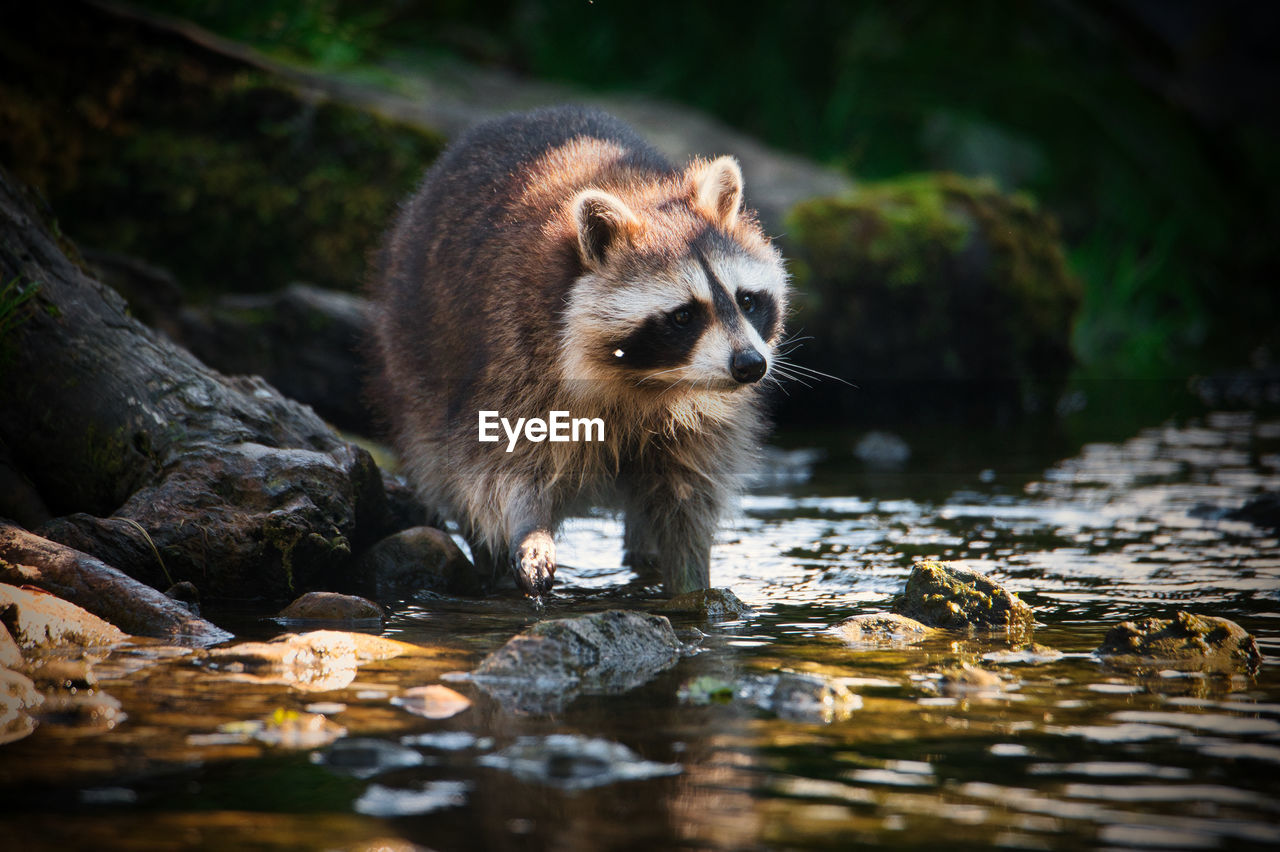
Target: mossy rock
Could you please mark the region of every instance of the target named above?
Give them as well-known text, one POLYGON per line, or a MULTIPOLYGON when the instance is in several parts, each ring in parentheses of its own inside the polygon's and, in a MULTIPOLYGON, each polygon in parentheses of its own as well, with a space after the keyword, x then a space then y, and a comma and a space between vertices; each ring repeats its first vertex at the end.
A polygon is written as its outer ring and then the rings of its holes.
POLYGON ((1173 619, 1148 618, 1121 623, 1110 629, 1096 653, 1114 663, 1122 665, 1161 665, 1176 669, 1216 671, 1256 671, 1263 659, 1254 637, 1233 621, 1218 617, 1196 615, 1180 610, 1173 619))
POLYGON ((706 621, 723 621, 750 617, 754 614, 754 610, 738 598, 732 590, 725 588, 713 588, 693 591, 672 598, 657 607, 657 613, 691 615, 706 621))
POLYGON ((1030 410, 1053 400, 1071 367, 1070 333, 1080 300, 1080 287, 1066 266, 1056 222, 1024 194, 1005 194, 990 181, 940 173, 864 185, 848 195, 810 200, 793 208, 786 228, 794 278, 799 292, 797 318, 790 325, 813 337, 796 360, 859 384, 858 405, 875 404, 880 386, 897 389, 896 398, 905 399, 904 388, 954 388, 961 399, 977 386, 994 390, 999 403, 1030 410))
POLYGON ((944 562, 924 561, 916 565, 908 579, 904 593, 894 607, 895 612, 917 620, 927 626, 946 629, 1000 631, 1012 638, 1025 638, 1031 634, 1034 620, 1032 609, 1016 595, 977 571, 944 562))
POLYGON ((267 289, 299 278, 350 290, 361 281, 366 253, 375 246, 394 208, 442 148, 443 137, 302 90, 271 73, 204 48, 180 36, 88 6, 69 14, 59 4, 25 4, 14 8, 0 36, 0 157, 20 181, 38 187, 59 214, 63 228, 82 244, 142 257, 173 271, 183 283, 209 292, 267 289))

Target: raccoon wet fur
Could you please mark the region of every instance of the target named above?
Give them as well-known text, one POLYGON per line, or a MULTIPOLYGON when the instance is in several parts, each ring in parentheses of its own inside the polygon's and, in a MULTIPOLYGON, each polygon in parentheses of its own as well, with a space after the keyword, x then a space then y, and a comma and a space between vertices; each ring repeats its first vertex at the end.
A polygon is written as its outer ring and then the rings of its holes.
POLYGON ((549 590, 556 567, 554 534, 564 518, 600 505, 624 512, 626 559, 641 576, 659 576, 670 595, 709 586, 710 547, 720 518, 752 462, 764 429, 764 386, 772 379, 787 305, 787 279, 780 256, 743 204, 742 174, 734 158, 698 159, 678 170, 625 123, 595 110, 561 107, 502 117, 475 127, 446 149, 402 208, 377 258, 370 286, 375 305, 372 396, 384 416, 407 476, 427 505, 459 524, 480 570, 511 570, 520 589, 534 596, 549 590), (478 429, 480 411, 495 412, 512 423, 558 411, 604 421, 603 440, 568 442, 481 442, 478 429))

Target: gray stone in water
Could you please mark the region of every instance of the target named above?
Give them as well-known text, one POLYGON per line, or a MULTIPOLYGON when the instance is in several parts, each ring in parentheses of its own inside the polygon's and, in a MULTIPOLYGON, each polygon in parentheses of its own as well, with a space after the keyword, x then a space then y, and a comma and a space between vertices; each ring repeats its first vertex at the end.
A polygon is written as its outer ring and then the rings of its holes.
POLYGON ((368 620, 381 620, 384 616, 383 609, 373 602, 361 597, 328 592, 309 592, 296 599, 277 615, 278 619, 297 620, 313 620, 335 622, 344 622, 368 620))
POLYGON ((765 675, 754 675, 742 680, 735 692, 735 697, 788 721, 815 724, 826 724, 847 719, 862 706, 861 696, 851 692, 844 683, 816 674, 789 672, 779 672, 765 675))
POLYGON ((622 693, 643 683, 676 663, 685 650, 666 617, 625 610, 610 610, 579 617, 542 621, 508 641, 504 646, 486 656, 470 676, 479 687, 509 708, 529 712, 554 712, 566 706, 578 693, 622 693))
POLYGON ((904 593, 894 607, 896 612, 919 621, 928 626, 949 629, 973 629, 1002 631, 1011 637, 1025 637, 1031 633, 1034 618, 1031 608, 1011 592, 979 572, 945 562, 925 561, 916 565, 908 579, 904 593))
POLYGON ((372 738, 344 738, 336 741, 323 751, 312 755, 311 762, 322 766, 336 773, 360 779, 367 779, 391 770, 424 765, 428 761, 422 754, 414 749, 383 740, 372 738))
POLYGON ((847 642, 854 644, 893 645, 907 645, 921 641, 936 633, 934 629, 914 619, 895 613, 867 613, 853 616, 837 624, 835 628, 836 633, 847 642))
POLYGON ((1220 617, 1194 615, 1180 610, 1173 619, 1149 618, 1124 622, 1110 629, 1096 653, 1110 661, 1122 664, 1147 665, 1156 664, 1182 669, 1220 671, 1256 671, 1263 659, 1255 639, 1237 623, 1220 617))
POLYGON ((872 431, 865 434, 854 447, 854 456, 869 466, 884 469, 900 468, 910 459, 911 453, 909 445, 901 438, 891 433, 882 431, 872 431))
POLYGON ((366 552, 358 561, 356 570, 367 587, 371 587, 379 600, 402 598, 420 591, 471 594, 479 592, 479 578, 470 561, 447 533, 434 527, 416 526, 384 538, 366 552))
POLYGON ((611 741, 566 734, 554 734, 544 737, 522 737, 506 749, 477 758, 479 764, 508 771, 524 782, 545 784, 567 790, 580 790, 628 780, 636 780, 678 774, 683 770, 679 764, 647 761, 625 746, 611 741))
POLYGON ((731 620, 746 617, 754 614, 754 610, 742 601, 729 589, 712 588, 693 591, 672 598, 658 607, 657 611, 662 613, 683 614, 694 614, 707 621, 731 620))

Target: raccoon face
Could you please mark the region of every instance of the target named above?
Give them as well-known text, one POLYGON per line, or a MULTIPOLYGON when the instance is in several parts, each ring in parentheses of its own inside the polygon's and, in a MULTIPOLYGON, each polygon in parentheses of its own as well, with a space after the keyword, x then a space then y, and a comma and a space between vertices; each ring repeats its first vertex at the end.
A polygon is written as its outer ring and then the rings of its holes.
POLYGON ((782 330, 787 281, 778 255, 752 224, 738 222, 741 193, 741 174, 731 157, 695 165, 689 171, 690 196, 637 213, 614 195, 587 189, 575 199, 575 219, 585 274, 575 283, 566 314, 565 349, 572 349, 578 376, 625 383, 636 389, 661 393, 677 390, 720 393, 752 385, 767 377, 782 330))

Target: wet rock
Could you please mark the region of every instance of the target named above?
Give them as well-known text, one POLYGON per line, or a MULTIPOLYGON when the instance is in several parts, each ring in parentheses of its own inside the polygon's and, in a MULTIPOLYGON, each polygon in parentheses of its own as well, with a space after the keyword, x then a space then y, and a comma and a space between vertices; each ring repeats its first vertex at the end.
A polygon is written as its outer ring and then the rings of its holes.
POLYGON ((990 181, 949 174, 925 174, 881 183, 866 183, 841 196, 809 199, 793 207, 786 228, 797 289, 805 293, 794 324, 813 336, 804 349, 804 364, 849 379, 850 365, 857 365, 857 390, 824 381, 819 391, 789 388, 797 401, 821 405, 831 418, 833 405, 863 417, 920 414, 936 418, 951 410, 992 417, 1048 408, 1057 398, 1072 364, 1070 337, 1081 289, 1066 264, 1056 222, 1025 196, 1006 194, 990 181))
POLYGON ((36 725, 30 713, 42 705, 44 698, 30 678, 4 667, 0 667, 0 745, 20 739, 30 734, 36 725))
POLYGON ((1233 621, 1219 617, 1195 615, 1180 610, 1173 619, 1146 618, 1122 623, 1111 628, 1095 653, 1111 662, 1123 665, 1157 664, 1182 669, 1212 671, 1256 671, 1263 659, 1254 637, 1233 621))
POLYGON ((200 597, 198 588, 191 581, 181 581, 174 584, 164 591, 165 596, 179 603, 195 616, 200 614, 200 597))
POLYGON ((339 622, 370 620, 381 621, 384 616, 383 609, 373 602, 361 597, 328 592, 309 592, 296 599, 275 616, 280 619, 297 620, 313 620, 339 622))
POLYGON ((949 563, 926 561, 917 564, 908 579, 905 591, 893 608, 897 613, 917 620, 929 626, 947 629, 969 629, 1001 631, 1012 637, 1026 636, 1032 631, 1034 618, 1032 610, 1013 593, 976 571, 949 563))
POLYGON ((972 693, 1000 692, 1006 681, 997 673, 986 669, 967 665, 962 665, 957 667, 942 670, 939 674, 938 684, 941 691, 946 694, 963 696, 972 693))
POLYGON ((365 587, 373 589, 378 600, 400 599, 421 591, 462 594, 472 594, 479 591, 479 578, 470 561, 447 533, 434 527, 420 526, 404 530, 381 540, 360 557, 356 569, 365 587))
POLYGON ((869 613, 850 617, 836 625, 834 630, 843 640, 852 644, 887 645, 893 646, 913 644, 934 635, 936 631, 917 620, 895 613, 869 613))
POLYGON ((413 714, 432 719, 442 719, 449 718, 471 707, 471 700, 444 685, 433 684, 408 689, 401 695, 392 699, 392 703, 403 708, 413 714))
POLYGON ((522 737, 509 747, 477 758, 479 765, 506 770, 524 782, 544 784, 566 790, 579 790, 625 781, 667 776, 681 773, 682 767, 675 763, 663 763, 646 760, 624 745, 606 740, 566 734, 555 734, 544 737, 522 737))
POLYGON ((22 648, 50 648, 62 646, 96 646, 117 644, 127 639, 127 635, 115 626, 77 606, 47 593, 21 589, 5 584, 0 584, 0 620, 22 648))
POLYGON ((320 630, 302 634, 285 634, 269 642, 246 642, 222 648, 214 648, 202 653, 197 663, 236 679, 262 683, 285 684, 308 691, 326 691, 345 687, 353 682, 359 664, 419 652, 416 646, 366 634, 320 630))
POLYGON ((1030 643, 1021 648, 988 652, 982 655, 983 661, 1001 664, 1042 664, 1056 662, 1065 656, 1063 652, 1050 647, 1034 643, 1030 643))
POLYGON ((0 174, 0 226, 8 249, 0 254, 0 280, 39 281, 39 310, 28 310, 5 337, 10 358, 0 378, 0 436, 53 512, 72 512, 41 525, 39 534, 90 555, 157 589, 185 579, 196 583, 206 595, 241 598, 254 595, 285 600, 312 588, 337 588, 348 576, 354 553, 393 531, 382 475, 367 451, 340 438, 312 409, 286 398, 259 377, 222 375, 132 317, 121 296, 89 276, 67 256, 71 244, 59 240, 50 214, 6 174, 0 174))
MULTIPOLYGON (((368 816, 386 818, 420 815, 447 808, 460 807, 466 804, 467 794, 472 787, 469 782, 452 780, 430 781, 413 788, 400 788, 371 783, 351 807, 358 813, 368 816)), ((401 841, 394 841, 392 848, 396 848, 401 841)), ((378 849, 387 848, 379 845, 378 849)), ((421 847, 410 847, 415 850, 421 847)))
POLYGON ((1268 492, 1249 500, 1240 508, 1226 512, 1224 517, 1231 520, 1238 520, 1274 530, 1280 530, 1280 492, 1268 492))
POLYGON ((863 705, 861 696, 851 692, 844 683, 817 674, 790 672, 780 672, 764 675, 747 676, 736 688, 734 697, 788 721, 812 724, 826 724, 847 719, 863 705))
POLYGON ((0 521, 0 581, 39 587, 90 611, 133 635, 157 637, 193 645, 207 645, 231 639, 231 634, 200 618, 168 596, 132 578, 95 557, 0 521))
POLYGON ((748 617, 754 614, 754 610, 738 598, 735 593, 728 589, 711 588, 694 591, 679 595, 661 604, 656 611, 662 613, 694 615, 705 621, 731 620, 748 617))
POLYGON ((17 644, 2 621, 0 621, 0 668, 15 668, 21 666, 24 658, 17 644))
POLYGON ((508 707, 529 712, 551 712, 567 705, 579 692, 622 693, 645 682, 676 663, 684 649, 666 617, 624 610, 612 610, 583 616, 539 622, 484 658, 471 675, 476 685, 508 707))
POLYGON ((424 765, 427 761, 423 755, 414 749, 383 740, 370 738, 344 738, 335 742, 326 749, 311 756, 311 762, 339 774, 361 779, 367 779, 391 770, 424 765))

